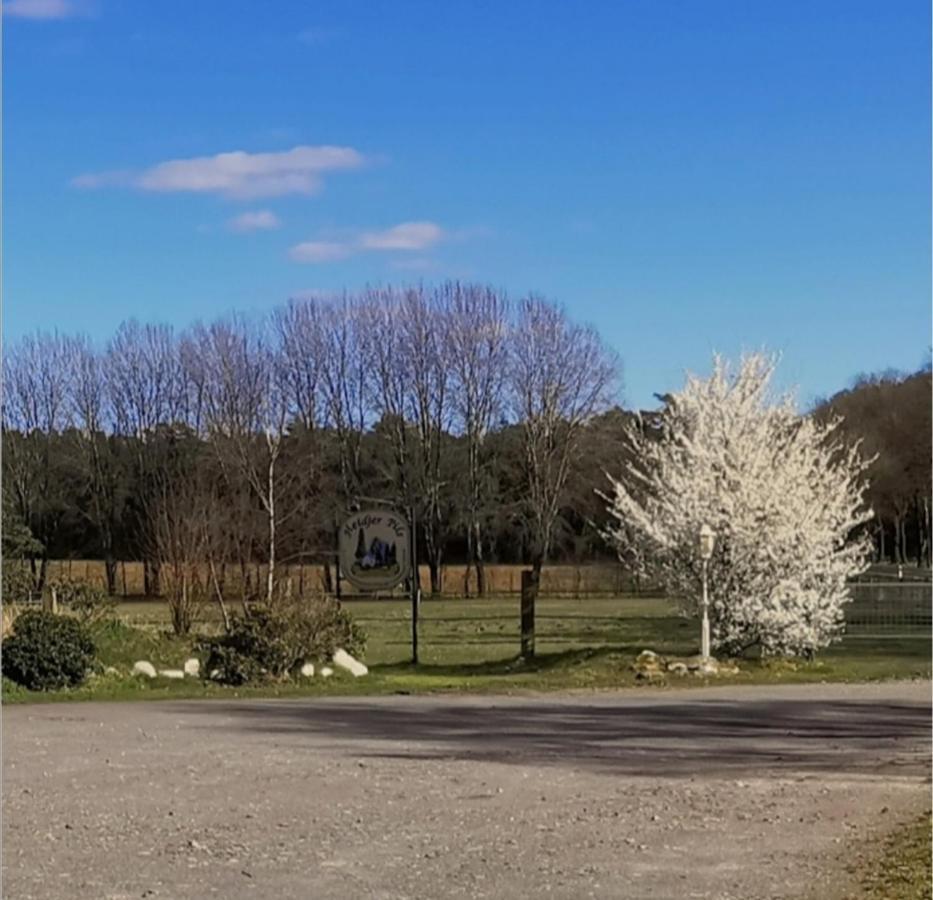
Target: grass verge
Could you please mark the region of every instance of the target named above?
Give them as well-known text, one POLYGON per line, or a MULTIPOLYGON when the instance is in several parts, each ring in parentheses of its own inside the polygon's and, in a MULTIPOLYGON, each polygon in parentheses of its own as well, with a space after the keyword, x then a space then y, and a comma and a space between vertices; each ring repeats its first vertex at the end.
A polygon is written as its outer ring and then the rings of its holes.
MULTIPOLYGON (((640 687, 649 691, 723 683, 744 684, 871 681, 931 677, 930 634, 880 634, 854 633, 810 662, 742 660, 739 674, 724 679, 668 676, 648 685, 638 681, 630 666, 639 652, 647 648, 668 656, 688 656, 697 652, 697 623, 678 617, 664 600, 628 597, 579 601, 542 598, 537 608, 537 656, 528 662, 518 658, 518 604, 512 599, 429 601, 423 605, 420 632, 421 664, 411 665, 409 604, 395 600, 350 602, 346 606, 370 636, 365 657, 371 675, 357 680, 338 671, 333 677, 234 689, 190 678, 181 681, 135 678, 128 675, 135 660, 146 659, 158 668, 180 668, 193 649, 196 637, 178 638, 167 632, 166 604, 150 601, 120 605, 120 620, 95 627, 100 668, 115 667, 116 673, 98 675, 77 689, 40 694, 29 692, 3 680, 2 699, 6 703, 72 700, 108 700, 355 695, 438 692, 511 693, 563 690, 605 690, 640 687)), ((200 628, 209 630, 218 626, 208 618, 200 628)))
POLYGON ((845 900, 931 900, 933 896, 933 878, 931 874, 931 843, 933 839, 933 818, 928 810, 923 816, 894 832, 882 840, 881 846, 867 853, 864 859, 851 868, 857 887, 845 895, 845 900))

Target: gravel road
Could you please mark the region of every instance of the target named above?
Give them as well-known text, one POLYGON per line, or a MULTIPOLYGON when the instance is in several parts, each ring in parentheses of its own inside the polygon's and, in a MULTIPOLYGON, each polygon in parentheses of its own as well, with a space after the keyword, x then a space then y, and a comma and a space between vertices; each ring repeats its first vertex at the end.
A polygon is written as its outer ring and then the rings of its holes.
POLYGON ((860 839, 886 831, 929 805, 931 710, 929 681, 865 685, 824 685, 509 697, 397 697, 286 701, 215 701, 21 706, 3 709, 3 897, 81 900, 111 898, 383 898, 695 898, 742 899, 838 895, 843 861, 860 839))

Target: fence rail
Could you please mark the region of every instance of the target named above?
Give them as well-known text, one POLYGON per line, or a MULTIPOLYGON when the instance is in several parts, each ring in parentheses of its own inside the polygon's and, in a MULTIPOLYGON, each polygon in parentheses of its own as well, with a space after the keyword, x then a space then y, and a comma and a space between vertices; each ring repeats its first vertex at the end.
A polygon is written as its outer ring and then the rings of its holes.
MULTIPOLYGON (((930 583, 917 580, 867 580, 863 577, 851 583, 852 602, 844 608, 847 631, 865 633, 930 629, 933 600, 930 583)), ((637 596, 647 600, 663 597, 663 593, 653 585, 638 581, 622 565, 604 564, 556 565, 546 567, 542 574, 541 595, 546 597, 576 599, 622 596, 637 596)), ((105 585, 104 563, 91 560, 50 561, 48 579, 68 577, 105 585)), ((520 596, 522 565, 487 565, 487 592, 493 596, 520 596)), ((450 599, 476 595, 475 574, 462 565, 443 566, 443 597, 450 599)), ((294 591, 322 590, 325 583, 323 567, 318 565, 283 566, 283 577, 292 581, 294 591)), ((126 598, 143 597, 143 565, 138 562, 120 562, 117 568, 117 593, 126 598)), ((233 592, 242 587, 243 574, 238 567, 226 566, 227 585, 233 592)), ((250 565, 245 575, 252 585, 264 585, 264 566, 250 565)), ((423 585, 430 583, 427 567, 421 567, 420 573, 423 585)), ((352 597, 352 588, 344 581, 344 596, 352 597)))
POLYGON ((851 585, 853 601, 845 607, 845 614, 847 630, 880 630, 903 629, 908 630, 931 629, 931 585, 926 582, 859 582, 851 585))

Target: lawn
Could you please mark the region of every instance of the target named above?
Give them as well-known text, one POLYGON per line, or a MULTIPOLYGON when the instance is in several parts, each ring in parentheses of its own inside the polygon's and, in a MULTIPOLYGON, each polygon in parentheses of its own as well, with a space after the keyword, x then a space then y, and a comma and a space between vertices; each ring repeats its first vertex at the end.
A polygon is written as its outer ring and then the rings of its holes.
POLYGON ((931 813, 928 811, 921 816, 871 845, 857 850, 858 859, 849 866, 857 887, 845 893, 845 900, 930 900, 933 895, 933 878, 931 874, 931 843, 933 836, 931 813))
MULTIPOLYGON (((158 668, 179 667, 192 650, 194 638, 175 638, 168 630, 168 612, 164 601, 128 601, 117 608, 121 622, 97 627, 96 638, 101 665, 117 667, 121 674, 95 678, 79 689, 35 695, 4 681, 3 702, 72 699, 156 699, 161 697, 270 696, 401 693, 432 691, 495 692, 567 689, 605 689, 640 686, 630 665, 643 648, 671 656, 688 656, 697 653, 699 631, 697 623, 677 616, 672 606, 663 600, 626 596, 583 600, 540 598, 536 620, 536 658, 531 661, 519 660, 518 599, 426 600, 421 607, 419 635, 420 663, 411 665, 410 604, 402 600, 346 601, 346 606, 370 637, 365 657, 372 674, 357 680, 338 673, 332 679, 234 689, 187 679, 183 682, 134 680, 127 673, 136 659, 147 659, 158 668)), ((810 663, 741 660, 739 674, 728 678, 731 683, 846 681, 931 677, 930 631, 873 631, 858 629, 810 663)), ((650 687, 701 685, 712 680, 671 676, 650 687)), ((216 609, 206 609, 197 630, 203 633, 217 628, 216 609)))

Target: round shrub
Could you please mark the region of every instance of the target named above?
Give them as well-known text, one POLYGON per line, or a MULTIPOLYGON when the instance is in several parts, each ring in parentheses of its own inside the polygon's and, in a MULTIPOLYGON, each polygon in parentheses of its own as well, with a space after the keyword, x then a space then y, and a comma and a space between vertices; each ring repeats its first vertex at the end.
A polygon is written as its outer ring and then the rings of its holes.
POLYGON ((13 633, 2 641, 2 674, 11 680, 31 690, 53 690, 82 684, 95 655, 94 643, 86 627, 76 619, 42 610, 31 610, 21 614, 15 621, 13 633))
POLYGON ((205 673, 217 672, 216 679, 225 683, 238 685, 259 680, 284 678, 308 660, 328 660, 338 647, 359 656, 365 648, 365 635, 338 603, 327 597, 281 599, 272 605, 255 605, 244 615, 234 619, 229 633, 201 643, 208 654, 205 673))

